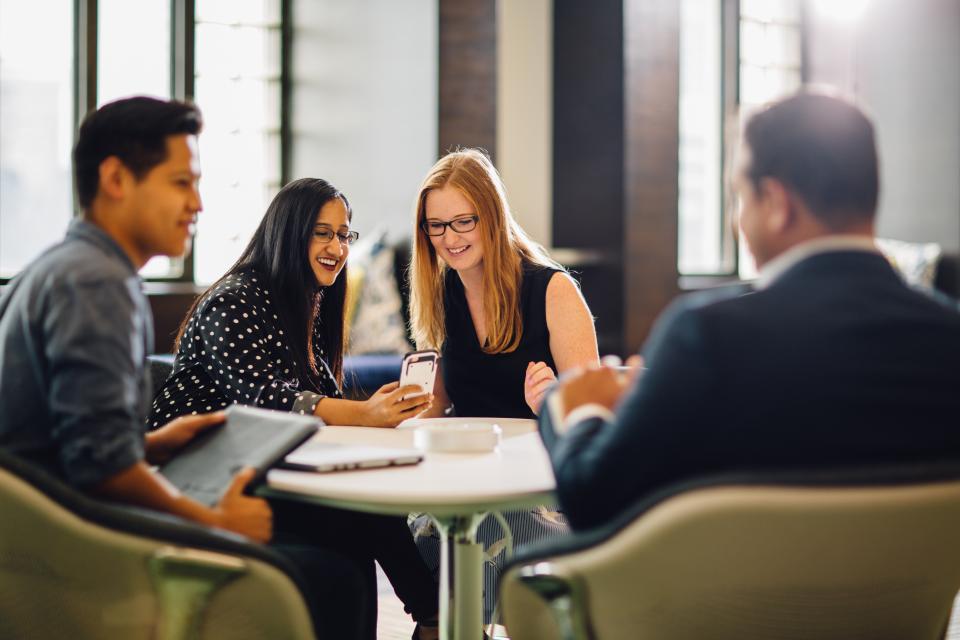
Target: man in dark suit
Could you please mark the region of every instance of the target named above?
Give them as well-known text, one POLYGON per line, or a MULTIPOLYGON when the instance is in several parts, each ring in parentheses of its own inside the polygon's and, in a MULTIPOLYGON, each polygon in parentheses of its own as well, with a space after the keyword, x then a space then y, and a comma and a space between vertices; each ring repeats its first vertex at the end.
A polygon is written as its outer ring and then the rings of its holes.
POLYGON ((541 432, 556 474, 559 500, 574 527, 583 528, 606 522, 643 495, 672 482, 715 472, 960 459, 960 315, 954 307, 907 287, 873 245, 874 220, 878 194, 878 166, 872 124, 855 106, 826 95, 801 93, 774 104, 752 117, 746 126, 733 184, 740 201, 740 227, 761 272, 752 292, 695 294, 678 300, 661 316, 644 349, 646 371, 627 377, 607 367, 581 372, 563 381, 548 399, 549 410, 542 412, 541 432))

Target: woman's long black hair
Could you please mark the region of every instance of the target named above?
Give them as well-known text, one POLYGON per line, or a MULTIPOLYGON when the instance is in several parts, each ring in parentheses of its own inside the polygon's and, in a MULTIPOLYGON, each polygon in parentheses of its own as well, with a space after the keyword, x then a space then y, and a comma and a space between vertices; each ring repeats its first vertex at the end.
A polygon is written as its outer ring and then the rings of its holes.
MULTIPOLYGON (((315 327, 328 356, 327 362, 338 385, 342 385, 343 367, 345 307, 347 272, 345 264, 332 286, 320 287, 309 262, 308 253, 312 240, 317 216, 324 205, 335 198, 342 199, 350 221, 353 213, 346 197, 324 179, 304 178, 289 183, 276 194, 252 238, 237 261, 209 290, 213 290, 230 276, 253 270, 264 276, 282 328, 291 348, 296 355, 301 388, 320 391, 318 366, 312 355, 311 345, 315 327)), ((206 296, 201 296, 192 306, 180 327, 175 344, 176 350, 191 318, 206 296)))

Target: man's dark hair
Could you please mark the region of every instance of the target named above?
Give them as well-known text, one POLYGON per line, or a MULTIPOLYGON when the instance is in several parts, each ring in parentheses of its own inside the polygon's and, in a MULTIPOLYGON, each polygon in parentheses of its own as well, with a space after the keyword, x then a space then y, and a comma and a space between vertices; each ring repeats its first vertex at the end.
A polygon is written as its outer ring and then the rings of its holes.
POLYGON ((167 159, 166 140, 168 136, 186 134, 197 135, 202 127, 202 118, 199 109, 193 105, 176 101, 168 101, 145 97, 134 97, 109 103, 84 117, 73 153, 73 162, 78 200, 81 208, 86 209, 91 205, 98 190, 100 165, 107 157, 116 156, 140 180, 153 168, 167 159))
POLYGON ((780 181, 802 199, 816 217, 831 228, 841 229, 853 222, 874 219, 879 191, 878 164, 873 124, 857 107, 839 98, 805 91, 777 102, 749 118, 744 136, 751 155, 751 164, 747 172, 756 190, 762 178, 771 177, 780 181))

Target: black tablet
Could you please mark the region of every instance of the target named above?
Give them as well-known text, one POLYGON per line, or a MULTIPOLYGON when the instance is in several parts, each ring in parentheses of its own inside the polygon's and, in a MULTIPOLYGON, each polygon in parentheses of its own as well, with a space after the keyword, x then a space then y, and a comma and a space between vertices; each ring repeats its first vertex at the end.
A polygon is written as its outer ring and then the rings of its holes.
POLYGON ((227 490, 235 474, 245 467, 254 467, 257 471, 256 481, 271 467, 316 433, 323 423, 316 417, 232 404, 226 411, 226 423, 203 433, 185 447, 169 462, 160 468, 160 473, 184 494, 208 506, 215 506, 227 490))

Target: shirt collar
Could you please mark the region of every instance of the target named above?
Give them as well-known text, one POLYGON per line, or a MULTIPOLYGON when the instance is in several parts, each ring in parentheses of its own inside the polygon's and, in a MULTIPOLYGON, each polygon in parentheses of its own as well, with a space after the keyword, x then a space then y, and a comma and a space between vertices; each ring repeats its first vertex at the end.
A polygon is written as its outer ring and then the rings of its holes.
POLYGON ((84 219, 77 217, 71 221, 66 235, 67 239, 77 239, 88 242, 96 246, 105 252, 116 257, 129 268, 132 274, 136 275, 137 271, 131 259, 116 241, 116 240, 100 227, 84 219))
POLYGON ((770 261, 761 269, 758 277, 754 284, 756 289, 763 289, 768 287, 772 284, 791 268, 802 261, 817 254, 842 251, 858 251, 874 253, 879 253, 872 236, 862 235, 828 235, 804 242, 789 249, 770 261))

